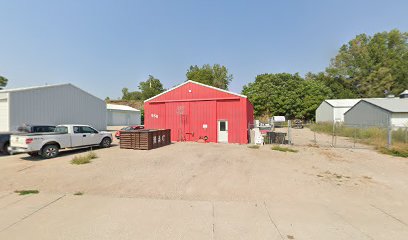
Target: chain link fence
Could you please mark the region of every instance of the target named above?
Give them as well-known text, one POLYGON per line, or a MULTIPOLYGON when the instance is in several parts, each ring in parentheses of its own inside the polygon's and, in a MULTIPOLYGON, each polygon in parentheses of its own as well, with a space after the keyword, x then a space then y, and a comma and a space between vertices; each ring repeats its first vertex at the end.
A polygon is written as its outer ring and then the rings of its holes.
MULTIPOLYGON (((408 127, 398 127, 392 126, 388 127, 363 124, 357 125, 353 125, 341 123, 305 123, 299 124, 292 121, 287 121, 277 126, 258 126, 261 132, 264 136, 264 143, 267 144, 273 143, 282 144, 291 144, 301 146, 306 146, 325 147, 366 149, 379 148, 385 148, 390 149, 395 147, 397 148, 408 149, 408 127), (270 135, 280 135, 279 141, 275 142, 271 141, 270 135), (285 139, 286 140, 281 140, 283 134, 285 139)), ((250 125, 250 129, 256 127, 250 125)))

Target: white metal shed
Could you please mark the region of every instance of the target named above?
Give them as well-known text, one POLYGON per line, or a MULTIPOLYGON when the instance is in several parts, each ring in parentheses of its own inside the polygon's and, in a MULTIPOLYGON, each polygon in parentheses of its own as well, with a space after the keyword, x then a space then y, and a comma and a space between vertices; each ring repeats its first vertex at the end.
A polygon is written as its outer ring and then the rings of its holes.
POLYGON ((345 113, 345 124, 352 125, 373 126, 388 127, 386 126, 401 127, 408 127, 408 98, 373 98, 371 99, 364 99, 360 101, 353 107, 345 113))
POLYGON ((106 130, 106 103, 102 100, 94 96, 71 84, 59 84, 57 85, 50 85, 34 87, 0 90, 0 131, 13 131, 23 124, 51 124, 53 125, 73 123, 78 124, 85 124, 90 125, 99 130, 106 130))
POLYGON ((344 120, 344 113, 347 111, 357 103, 360 99, 329 99, 331 100, 326 100, 322 102, 316 110, 316 122, 343 122, 344 120))
POLYGON ((123 126, 136 125, 140 125, 141 123, 141 114, 140 110, 130 107, 131 106, 112 104, 107 104, 107 125, 110 126, 123 126))

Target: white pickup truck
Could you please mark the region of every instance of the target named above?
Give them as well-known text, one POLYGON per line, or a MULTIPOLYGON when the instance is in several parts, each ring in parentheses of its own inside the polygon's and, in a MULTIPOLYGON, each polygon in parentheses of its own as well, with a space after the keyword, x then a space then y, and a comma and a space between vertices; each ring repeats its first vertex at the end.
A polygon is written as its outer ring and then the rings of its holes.
POLYGON ((59 149, 74 148, 80 148, 94 146, 100 146, 105 148, 110 147, 112 140, 112 134, 109 132, 100 132, 89 126, 85 125, 58 125, 52 133, 36 133, 20 135, 11 135, 10 140, 9 152, 12 154, 17 153, 27 153, 32 156, 39 155, 45 158, 55 158, 59 153, 59 149))

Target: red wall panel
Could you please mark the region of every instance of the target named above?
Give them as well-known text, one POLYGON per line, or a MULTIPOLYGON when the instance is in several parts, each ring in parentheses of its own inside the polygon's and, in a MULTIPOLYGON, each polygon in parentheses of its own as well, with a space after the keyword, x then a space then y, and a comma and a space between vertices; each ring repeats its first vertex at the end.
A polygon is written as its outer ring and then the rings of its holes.
POLYGON ((156 104, 145 103, 144 111, 145 128, 148 129, 161 129, 165 128, 166 118, 165 104, 163 103, 154 103, 156 104))
POLYGON ((190 106, 189 102, 170 102, 165 104, 166 108, 166 117, 165 128, 171 129, 171 141, 190 141, 190 106))
POLYGON ((225 101, 217 101, 217 121, 220 120, 227 120, 228 122, 228 142, 231 143, 241 143, 240 134, 242 126, 242 112, 239 100, 227 100, 225 101))
POLYGON ((217 140, 216 136, 217 132, 217 128, 216 121, 216 101, 201 101, 197 102, 190 102, 190 111, 191 121, 190 130, 194 135, 191 140, 196 142, 201 137, 207 136, 209 142, 216 142, 217 140))

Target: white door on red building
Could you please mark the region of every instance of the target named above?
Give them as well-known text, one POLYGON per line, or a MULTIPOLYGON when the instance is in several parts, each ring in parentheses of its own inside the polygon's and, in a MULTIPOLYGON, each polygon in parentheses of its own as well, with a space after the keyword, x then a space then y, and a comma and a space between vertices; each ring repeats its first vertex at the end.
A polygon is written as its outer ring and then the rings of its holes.
POLYGON ((218 123, 218 142, 221 143, 228 143, 228 121, 226 120, 219 120, 218 123))

